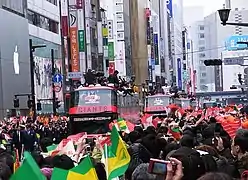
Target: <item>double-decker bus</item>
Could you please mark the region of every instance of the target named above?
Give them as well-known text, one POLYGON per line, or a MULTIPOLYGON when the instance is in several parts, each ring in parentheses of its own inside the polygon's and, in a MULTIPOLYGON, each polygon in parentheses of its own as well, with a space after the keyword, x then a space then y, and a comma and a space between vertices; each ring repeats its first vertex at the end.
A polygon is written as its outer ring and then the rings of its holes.
POLYGON ((167 109, 166 107, 170 104, 171 98, 171 96, 169 95, 159 94, 155 94, 157 95, 148 96, 146 97, 145 102, 144 113, 156 115, 166 115, 167 113, 167 109))
POLYGON ((117 94, 115 88, 110 86, 91 85, 87 87, 80 87, 71 92, 70 103, 69 114, 71 130, 71 133, 74 134, 82 132, 102 134, 109 131, 109 124, 118 117, 117 94))

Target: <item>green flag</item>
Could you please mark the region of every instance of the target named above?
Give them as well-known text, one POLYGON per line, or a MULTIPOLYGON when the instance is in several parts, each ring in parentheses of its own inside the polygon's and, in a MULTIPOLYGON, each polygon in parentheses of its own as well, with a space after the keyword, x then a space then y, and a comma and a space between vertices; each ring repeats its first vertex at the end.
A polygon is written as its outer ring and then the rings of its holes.
POLYGON ((107 171, 108 179, 110 180, 119 176, 123 176, 126 171, 128 167, 130 160, 130 156, 125 145, 118 132, 115 126, 113 126, 111 134, 111 139, 112 145, 104 149, 105 153, 104 154, 106 159, 107 171), (106 156, 107 154, 107 158, 106 156))
POLYGON ((24 152, 24 160, 22 164, 12 176, 10 179, 11 180, 46 180, 46 177, 43 175, 35 161, 32 157, 30 153, 28 152, 24 152))
POLYGON ((89 180, 97 180, 98 178, 95 169, 89 156, 88 156, 84 158, 84 159, 79 165, 75 167, 70 170, 65 170, 57 168, 54 168, 52 175, 52 176, 51 180, 78 180, 82 179, 89 180))

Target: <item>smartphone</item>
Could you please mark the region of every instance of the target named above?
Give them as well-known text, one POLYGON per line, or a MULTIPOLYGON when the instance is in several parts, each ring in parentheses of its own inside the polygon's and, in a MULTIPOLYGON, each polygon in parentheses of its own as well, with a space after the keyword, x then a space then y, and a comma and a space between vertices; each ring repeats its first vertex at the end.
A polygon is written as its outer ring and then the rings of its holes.
POLYGON ((220 136, 220 134, 222 127, 220 123, 216 123, 215 128, 215 136, 220 136))
POLYGON ((166 175, 167 171, 167 164, 171 162, 167 161, 165 161, 157 159, 155 159, 151 158, 149 164, 148 172, 152 174, 165 175, 166 175))

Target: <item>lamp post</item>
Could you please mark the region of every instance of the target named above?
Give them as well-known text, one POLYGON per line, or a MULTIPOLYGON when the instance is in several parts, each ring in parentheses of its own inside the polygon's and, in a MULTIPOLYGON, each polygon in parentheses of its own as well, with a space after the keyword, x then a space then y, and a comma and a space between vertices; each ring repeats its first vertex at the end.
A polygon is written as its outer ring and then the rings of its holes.
POLYGON ((37 113, 36 112, 36 108, 35 93, 35 89, 34 74, 34 70, 35 64, 33 54, 37 48, 43 48, 47 46, 45 44, 37 45, 33 45, 32 39, 29 39, 29 43, 30 59, 30 74, 31 78, 30 76, 31 86, 31 96, 33 116, 33 120, 36 120, 37 113))
POLYGON ((224 26, 228 25, 239 26, 248 27, 248 23, 241 23, 227 22, 228 21, 231 9, 227 9, 223 8, 223 9, 218 10, 221 22, 223 23, 220 23, 224 26))

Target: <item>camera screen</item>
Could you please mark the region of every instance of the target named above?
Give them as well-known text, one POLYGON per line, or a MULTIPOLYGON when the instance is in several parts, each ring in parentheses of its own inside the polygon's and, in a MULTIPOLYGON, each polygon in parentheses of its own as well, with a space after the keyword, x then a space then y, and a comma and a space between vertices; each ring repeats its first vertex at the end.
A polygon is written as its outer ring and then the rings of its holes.
POLYGON ((154 162, 153 167, 153 173, 158 174, 166 174, 167 166, 167 164, 159 162, 154 162))

